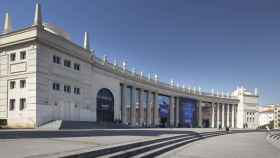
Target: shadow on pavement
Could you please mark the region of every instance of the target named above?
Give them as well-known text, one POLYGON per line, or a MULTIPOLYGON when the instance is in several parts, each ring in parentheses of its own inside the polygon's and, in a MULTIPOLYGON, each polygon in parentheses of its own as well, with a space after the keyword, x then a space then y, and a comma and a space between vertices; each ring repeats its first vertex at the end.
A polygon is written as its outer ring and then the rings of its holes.
POLYGON ((198 134, 197 132, 189 131, 179 131, 174 129, 170 130, 135 130, 131 129, 127 130, 117 130, 113 129, 115 130, 67 130, 47 131, 32 130, 28 131, 0 131, 0 139, 10 139, 31 138, 55 138, 76 137, 82 137, 101 136, 157 136, 165 134, 198 134))

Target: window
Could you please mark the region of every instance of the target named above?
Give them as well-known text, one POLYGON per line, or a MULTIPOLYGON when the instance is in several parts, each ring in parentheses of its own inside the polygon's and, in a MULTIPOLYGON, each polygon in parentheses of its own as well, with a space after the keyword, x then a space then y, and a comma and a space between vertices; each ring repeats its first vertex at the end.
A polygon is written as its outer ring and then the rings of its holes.
POLYGON ((58 56, 54 55, 53 58, 53 63, 60 64, 61 62, 61 58, 58 56))
POLYGON ((25 88, 26 86, 26 80, 20 80, 20 88, 25 88))
POLYGON ((23 110, 26 106, 26 99, 25 98, 21 98, 20 101, 20 110, 23 110))
POLYGON ((21 51, 20 54, 20 59, 22 60, 26 59, 26 51, 21 51))
POLYGON ((71 86, 67 85, 64 85, 64 92, 69 93, 71 93, 71 86))
POLYGON ((16 82, 14 81, 10 81, 10 89, 14 89, 16 85, 16 82))
POLYGON ((76 88, 75 86, 74 90, 74 94, 79 95, 80 95, 80 88, 76 88))
POLYGON ((74 63, 74 70, 75 70, 79 71, 80 69, 80 64, 74 63))
POLYGON ((71 61, 70 60, 66 60, 65 58, 64 62, 64 66, 71 68, 71 61))
POLYGON ((53 90, 59 91, 60 89, 60 84, 58 83, 53 83, 53 90))
POLYGON ((12 53, 11 55, 10 53, 10 61, 15 61, 16 59, 16 53, 12 53))
POLYGON ((15 109, 15 99, 10 99, 9 104, 9 110, 12 111, 15 109))

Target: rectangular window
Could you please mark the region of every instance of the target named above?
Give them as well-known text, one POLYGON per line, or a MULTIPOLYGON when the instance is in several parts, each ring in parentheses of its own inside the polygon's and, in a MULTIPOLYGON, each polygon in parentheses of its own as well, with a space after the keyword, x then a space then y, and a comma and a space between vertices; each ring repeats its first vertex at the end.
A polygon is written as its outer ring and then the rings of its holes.
POLYGON ((23 110, 26 106, 26 99, 24 98, 20 98, 20 110, 23 110))
POLYGON ((53 83, 53 90, 58 91, 60 90, 60 84, 58 83, 53 83))
POLYGON ((9 102, 9 110, 12 111, 15 109, 15 99, 10 99, 9 102))
POLYGON ((20 54, 20 59, 22 60, 26 59, 26 51, 21 51, 20 54))
POLYGON ((26 80, 20 80, 20 88, 25 88, 26 86, 26 80))
POLYGON ((67 85, 64 85, 64 92, 69 93, 71 93, 71 86, 67 85))
POLYGON ((75 87, 74 90, 74 94, 79 95, 80 95, 80 88, 75 87))
POLYGON ((80 64, 74 63, 74 70, 75 70, 79 71, 80 69, 80 64))
POLYGON ((65 58, 64 62, 64 66, 67 67, 71 68, 71 61, 70 60, 66 60, 65 58))
POLYGON ((16 82, 14 81, 10 81, 10 89, 14 89, 16 85, 16 82))
POLYGON ((10 53, 10 61, 15 61, 16 59, 16 53, 12 53, 11 55, 10 53))
POLYGON ((53 63, 60 64, 61 62, 61 58, 58 56, 54 55, 53 58, 53 63))

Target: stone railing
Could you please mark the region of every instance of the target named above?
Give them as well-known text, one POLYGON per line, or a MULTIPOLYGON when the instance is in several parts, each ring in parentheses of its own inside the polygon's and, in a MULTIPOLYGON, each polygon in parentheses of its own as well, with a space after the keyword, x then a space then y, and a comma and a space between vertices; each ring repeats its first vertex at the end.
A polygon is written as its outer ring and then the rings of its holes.
POLYGON ((157 86, 172 90, 180 93, 184 93, 188 95, 206 96, 222 98, 235 99, 237 99, 237 97, 229 95, 218 95, 214 93, 205 92, 198 90, 194 90, 189 88, 177 87, 179 86, 169 84, 165 82, 163 82, 159 80, 155 80, 155 78, 146 76, 143 73, 142 75, 136 72, 133 72, 126 68, 124 68, 115 63, 116 64, 114 64, 110 62, 105 58, 102 59, 98 57, 94 56, 93 59, 97 64, 102 65, 122 75, 126 75, 130 77, 137 79, 135 80, 140 80, 148 83, 153 84, 157 86))

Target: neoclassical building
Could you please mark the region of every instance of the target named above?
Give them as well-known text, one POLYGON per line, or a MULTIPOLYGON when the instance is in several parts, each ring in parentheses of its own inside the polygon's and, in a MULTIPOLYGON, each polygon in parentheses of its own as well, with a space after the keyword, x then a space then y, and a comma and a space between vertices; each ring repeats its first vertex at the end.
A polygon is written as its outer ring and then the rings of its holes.
POLYGON ((117 62, 110 63, 105 55, 103 59, 96 57, 90 46, 90 39, 87 32, 85 33, 83 47, 72 42, 68 34, 54 26, 43 23, 40 4, 36 4, 34 21, 31 26, 17 30, 12 29, 11 17, 6 12, 3 32, 0 36, 0 122, 2 126, 8 126, 14 128, 36 128, 51 121, 59 120, 105 122, 120 122, 135 127, 153 127, 157 126, 174 127, 210 127, 215 128, 220 125, 224 127, 241 128, 245 127, 256 128, 254 121, 246 119, 255 115, 259 97, 257 93, 250 93, 243 88, 239 88, 231 94, 225 95, 221 93, 209 93, 194 89, 178 86, 173 83, 162 83, 157 76, 145 75, 127 69, 126 61, 119 66, 117 62))

